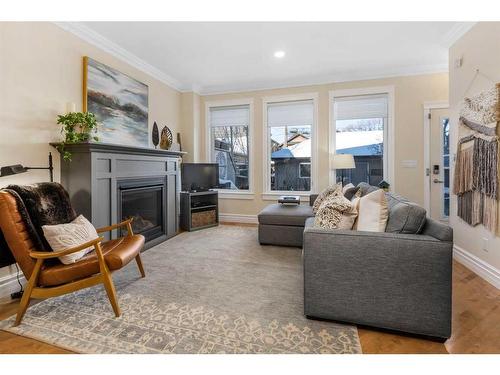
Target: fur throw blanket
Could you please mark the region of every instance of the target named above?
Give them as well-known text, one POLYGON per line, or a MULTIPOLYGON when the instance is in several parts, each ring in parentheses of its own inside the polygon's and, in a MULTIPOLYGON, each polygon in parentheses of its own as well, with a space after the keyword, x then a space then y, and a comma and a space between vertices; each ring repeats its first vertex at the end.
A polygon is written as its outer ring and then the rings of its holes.
POLYGON ((18 209, 26 225, 28 233, 38 251, 52 251, 44 236, 42 228, 43 225, 53 225, 67 223, 73 221, 77 216, 71 205, 68 193, 65 190, 59 183, 51 183, 46 182, 30 185, 9 185, 4 189, 14 196, 18 205, 18 209))

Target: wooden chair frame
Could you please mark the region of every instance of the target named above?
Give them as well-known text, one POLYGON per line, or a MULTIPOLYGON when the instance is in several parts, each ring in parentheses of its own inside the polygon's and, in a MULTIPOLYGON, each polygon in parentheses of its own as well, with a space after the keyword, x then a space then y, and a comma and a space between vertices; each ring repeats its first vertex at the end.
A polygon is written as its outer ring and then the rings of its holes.
MULTIPOLYGON (((105 261, 101 246, 101 242, 105 239, 100 237, 75 247, 56 252, 45 252, 33 251, 28 254, 33 258, 36 259, 36 263, 21 300, 18 310, 14 326, 18 326, 21 322, 29 305, 31 298, 36 299, 44 299, 59 296, 96 285, 102 283, 104 286, 116 317, 121 315, 120 309, 118 304, 116 292, 110 271, 105 261), (52 287, 41 287, 37 286, 38 280, 43 263, 47 259, 51 259, 77 252, 91 246, 94 246, 99 264, 100 272, 97 274, 65 284, 52 287)), ((120 223, 97 229, 97 233, 108 232, 126 226, 128 232, 127 236, 132 236, 133 232, 131 224, 132 220, 131 218, 120 223)), ((135 258, 141 277, 145 278, 145 273, 139 252, 135 258)))

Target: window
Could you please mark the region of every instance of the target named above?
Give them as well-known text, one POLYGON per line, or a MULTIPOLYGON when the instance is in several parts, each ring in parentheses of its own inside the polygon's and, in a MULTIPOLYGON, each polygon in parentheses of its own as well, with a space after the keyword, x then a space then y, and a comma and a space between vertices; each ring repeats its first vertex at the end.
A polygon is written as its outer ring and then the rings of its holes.
POLYGON ((387 166, 386 149, 388 109, 388 94, 376 94, 372 95, 364 95, 340 97, 334 97, 335 154, 353 154, 356 168, 339 171, 336 171, 336 180, 345 184, 352 183, 356 185, 361 182, 366 182, 372 185, 377 185, 385 178, 387 166))
POLYGON ((298 101, 267 103, 267 124, 266 133, 267 153, 265 164, 267 178, 265 191, 311 191, 312 179, 311 169, 312 161, 312 144, 314 117, 314 103, 312 99, 298 101))
POLYGON ((250 112, 249 105, 240 105, 236 106, 210 107, 209 112, 210 160, 219 164, 219 188, 231 190, 249 190, 249 134, 250 112))
POLYGON ((444 187, 443 190, 443 217, 449 217, 450 203, 450 165, 449 161, 450 157, 449 152, 450 154, 449 140, 450 142, 449 129, 449 118, 442 118, 442 136, 443 158, 444 187))
POLYGON ((299 168, 299 177, 302 178, 310 178, 311 176, 311 163, 300 163, 299 168))

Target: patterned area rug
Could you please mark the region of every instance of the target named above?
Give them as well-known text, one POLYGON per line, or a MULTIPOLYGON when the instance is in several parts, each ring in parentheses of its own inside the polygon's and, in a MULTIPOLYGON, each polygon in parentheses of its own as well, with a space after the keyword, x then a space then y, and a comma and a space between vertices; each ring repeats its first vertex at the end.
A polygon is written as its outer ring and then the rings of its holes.
POLYGON ((0 328, 16 334, 33 338, 80 353, 362 353, 356 327, 352 326, 306 319, 302 312, 302 285, 301 250, 297 249, 258 245, 256 227, 221 226, 202 231, 182 234, 143 253, 143 260, 147 275, 145 279, 139 279, 135 263, 114 274, 122 316, 115 319, 102 285, 68 295, 46 300, 30 307, 21 325, 17 328, 12 327, 14 316, 0 323, 0 328))

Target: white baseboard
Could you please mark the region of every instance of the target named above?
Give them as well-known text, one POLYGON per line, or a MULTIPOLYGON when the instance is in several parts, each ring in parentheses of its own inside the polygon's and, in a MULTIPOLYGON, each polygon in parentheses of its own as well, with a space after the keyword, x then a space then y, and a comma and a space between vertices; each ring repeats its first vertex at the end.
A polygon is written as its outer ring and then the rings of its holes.
MULTIPOLYGON (((1 278, 0 279, 0 298, 6 297, 10 296, 11 293, 19 291, 20 289, 19 285, 17 281, 17 277, 15 273, 14 274, 8 275, 1 278)), ((20 273, 19 279, 23 286, 25 285, 26 281, 23 275, 21 274, 20 273)))
POLYGON ((219 219, 221 223, 243 223, 254 224, 258 224, 258 222, 257 215, 253 215, 233 214, 228 214, 220 213, 219 215, 219 219))
POLYGON ((454 251, 453 253, 454 259, 468 268, 498 289, 500 289, 500 270, 489 264, 462 248, 458 246, 454 245, 454 251))

